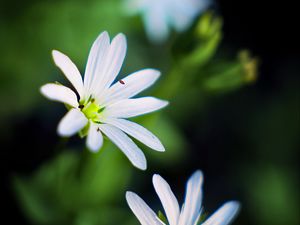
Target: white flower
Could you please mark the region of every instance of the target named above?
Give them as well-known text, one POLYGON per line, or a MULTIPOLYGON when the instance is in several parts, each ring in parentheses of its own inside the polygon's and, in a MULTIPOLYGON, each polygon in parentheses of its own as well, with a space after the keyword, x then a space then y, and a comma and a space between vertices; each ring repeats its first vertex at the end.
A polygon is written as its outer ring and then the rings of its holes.
MULTIPOLYGON (((177 200, 168 184, 160 175, 153 175, 153 184, 163 206, 169 225, 197 225, 199 221, 202 210, 201 208, 202 200, 202 190, 203 176, 201 171, 196 171, 190 178, 187 183, 185 201, 180 212, 179 204, 177 200)), ((132 192, 126 192, 126 199, 131 209, 142 225, 164 225, 165 223, 161 221, 158 217, 150 208, 139 196, 132 192)), ((207 220, 200 224, 205 225, 226 225, 230 223, 239 210, 239 203, 234 201, 226 203, 222 206, 211 216, 207 220)))
POLYGON ((177 32, 181 32, 185 30, 190 27, 196 17, 202 12, 207 9, 210 3, 210 0, 126 0, 126 10, 131 14, 141 14, 146 31, 147 34, 150 40, 154 42, 161 42, 166 40, 170 32, 170 28, 174 28, 177 32))
POLYGON ((122 34, 117 35, 111 42, 107 32, 103 32, 95 41, 90 51, 85 72, 84 81, 77 68, 67 56, 55 50, 52 52, 55 64, 59 67, 78 93, 74 92, 69 88, 59 84, 47 84, 41 87, 41 93, 49 99, 67 104, 71 108, 59 123, 58 130, 59 135, 68 137, 79 132, 87 137, 86 144, 91 151, 98 151, 101 147, 103 143, 103 134, 107 136, 112 142, 120 148, 129 159, 133 165, 141 169, 146 169, 146 160, 144 154, 138 147, 125 133, 126 133, 153 149, 159 151, 165 150, 159 139, 143 127, 126 119, 158 110, 166 106, 169 102, 152 97, 130 98, 137 94, 150 86, 157 80, 160 75, 159 71, 152 69, 145 69, 134 73, 121 80, 116 82, 112 85, 120 70, 124 60, 127 48, 126 37, 122 34))

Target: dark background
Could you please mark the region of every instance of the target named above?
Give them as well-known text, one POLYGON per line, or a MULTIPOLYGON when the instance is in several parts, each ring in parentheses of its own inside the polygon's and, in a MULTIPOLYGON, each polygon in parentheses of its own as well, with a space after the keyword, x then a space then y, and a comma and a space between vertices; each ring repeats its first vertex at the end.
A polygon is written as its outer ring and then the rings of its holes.
MULTIPOLYGON (((167 171, 161 171, 162 174, 168 174, 168 181, 175 186, 178 177, 187 178, 195 168, 200 168, 204 171, 206 180, 204 188, 205 196, 214 204, 206 206, 211 209, 234 196, 244 204, 240 215, 234 224, 289 224, 294 225, 299 224, 299 179, 298 164, 299 156, 299 101, 299 43, 297 14, 292 11, 296 7, 287 1, 279 2, 226 0, 217 2, 217 9, 224 19, 224 33, 223 48, 230 48, 233 52, 242 48, 250 49, 252 53, 260 58, 259 78, 256 83, 224 96, 213 97, 207 106, 196 119, 180 125, 192 146, 192 151, 184 168, 176 168, 174 173, 167 171)), ((57 134, 52 132, 56 126, 56 118, 50 118, 54 123, 49 127, 45 128, 38 113, 14 118, 7 127, 7 132, 14 135, 1 136, 1 162, 0 166, 1 176, 1 185, 2 221, 7 221, 11 224, 27 224, 15 201, 11 188, 10 177, 16 173, 26 173, 31 171, 52 155, 54 144, 57 140, 57 134), (30 148, 30 154, 26 151, 30 148), (47 138, 45 143, 45 134, 47 138)), ((25 7, 33 1, 7 1, 1 3, 2 18, 15 16, 25 7)), ((5 57, 4 51, 1 57, 5 57)))

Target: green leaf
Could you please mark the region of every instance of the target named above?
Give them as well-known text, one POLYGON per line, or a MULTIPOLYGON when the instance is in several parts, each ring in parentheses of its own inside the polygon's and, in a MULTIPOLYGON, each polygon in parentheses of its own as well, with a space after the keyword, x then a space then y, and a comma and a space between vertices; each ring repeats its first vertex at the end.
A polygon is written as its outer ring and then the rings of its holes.
POLYGON ((265 162, 259 166, 250 165, 249 174, 245 174, 248 179, 244 179, 245 185, 249 196, 248 201, 249 208, 253 211, 248 213, 255 213, 255 217, 253 221, 257 224, 270 224, 279 225, 284 224, 295 225, 299 224, 299 180, 295 177, 297 176, 294 170, 272 165, 266 165, 265 162))
MULTIPOLYGON (((132 166, 126 157, 108 141, 100 152, 96 154, 86 151, 81 154, 70 151, 61 153, 55 158, 42 166, 31 176, 25 179, 15 178, 14 186, 16 191, 19 202, 20 202, 24 212, 33 223, 42 224, 73 224, 75 218, 81 215, 82 212, 88 209, 95 213, 94 218, 98 215, 100 211, 113 206, 115 202, 119 202, 124 199, 124 195, 131 173, 132 166)), ((110 217, 115 213, 112 209, 110 217)))
POLYGON ((13 180, 14 188, 17 197, 24 212, 31 221, 35 224, 54 224, 60 221, 63 221, 62 216, 58 209, 51 205, 51 203, 46 200, 45 192, 41 191, 38 186, 35 185, 29 181, 21 177, 15 176, 13 180))

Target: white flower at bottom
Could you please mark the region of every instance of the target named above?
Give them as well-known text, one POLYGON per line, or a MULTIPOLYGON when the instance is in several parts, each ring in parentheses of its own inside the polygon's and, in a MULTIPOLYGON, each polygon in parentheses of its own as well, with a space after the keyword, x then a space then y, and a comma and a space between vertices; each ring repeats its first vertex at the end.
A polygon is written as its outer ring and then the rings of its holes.
POLYGON ((67 56, 60 52, 55 50, 52 52, 55 64, 59 67, 75 89, 77 94, 69 88, 59 84, 47 84, 41 87, 41 93, 48 98, 52 100, 64 103, 71 108, 58 125, 58 131, 59 135, 68 137, 80 131, 83 136, 87 135, 86 144, 90 150, 95 152, 99 150, 103 143, 103 134, 107 136, 112 142, 120 148, 132 163, 135 166, 141 169, 146 169, 146 160, 144 154, 132 140, 125 133, 140 141, 149 147, 157 151, 163 151, 165 150, 158 138, 145 128, 136 123, 126 120, 126 119, 158 110, 166 106, 169 102, 152 97, 131 98, 152 85, 160 77, 160 72, 153 69, 145 69, 134 73, 119 81, 112 84, 116 78, 122 66, 126 53, 127 45, 125 36, 122 34, 117 35, 111 42, 107 32, 103 32, 98 37, 91 48, 83 81, 80 73, 77 68, 67 56))
MULTIPOLYGON (((180 210, 178 202, 169 185, 160 175, 153 175, 153 184, 157 194, 159 197, 164 209, 169 225, 198 225, 200 220, 202 199, 202 189, 203 177, 202 172, 198 170, 190 177, 187 183, 185 201, 182 207, 181 212, 180 210)), ((139 196, 132 192, 126 192, 126 199, 129 206, 142 225, 164 225, 165 223, 158 218, 158 217, 144 201, 139 196)), ((226 225, 231 222, 239 210, 239 202, 231 201, 226 203, 222 206, 211 216, 207 220, 200 224, 205 225, 226 225)))
POLYGON ((161 42, 166 40, 170 32, 170 29, 173 28, 178 32, 185 31, 193 22, 196 17, 202 12, 207 9, 210 4, 211 0, 125 0, 126 10, 131 14, 141 14, 147 34, 151 41, 156 42, 161 42))

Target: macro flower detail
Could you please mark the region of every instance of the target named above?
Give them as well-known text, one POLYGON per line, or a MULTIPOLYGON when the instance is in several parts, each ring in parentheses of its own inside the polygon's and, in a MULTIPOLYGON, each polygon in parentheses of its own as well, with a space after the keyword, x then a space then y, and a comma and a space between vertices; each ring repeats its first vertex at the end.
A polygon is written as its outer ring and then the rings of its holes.
POLYGON ((171 28, 175 29, 178 32, 182 32, 189 28, 193 22, 196 17, 202 12, 207 9, 210 3, 210 0, 126 0, 125 4, 126 10, 129 14, 141 14, 145 28, 147 34, 150 40, 154 42, 162 42, 166 40, 170 32, 171 28))
POLYGON ((143 153, 128 135, 138 140, 156 151, 163 151, 165 150, 159 139, 149 131, 137 123, 132 122, 126 119, 133 117, 152 112, 160 109, 166 106, 169 102, 152 97, 147 97, 131 98, 153 84, 160 77, 160 72, 153 69, 144 69, 136 72, 113 84, 122 66, 126 54, 127 46, 126 37, 122 34, 118 34, 111 42, 107 32, 101 33, 93 44, 89 54, 85 74, 83 80, 79 71, 73 62, 65 55, 59 51, 53 50, 52 54, 55 63, 61 70, 73 86, 76 92, 60 84, 50 83, 41 87, 41 93, 49 99, 61 102, 67 105, 70 109, 60 122, 58 126, 58 134, 62 136, 68 137, 80 132, 81 136, 87 136, 86 143, 87 147, 92 151, 96 152, 100 149, 103 143, 103 134, 108 138, 126 155, 133 165, 140 169, 146 169, 146 160, 143 153))
MULTIPOLYGON (((185 201, 180 211, 178 202, 169 185, 160 175, 153 175, 153 184, 156 192, 159 197, 165 212, 167 220, 169 225, 200 225, 198 224, 207 225, 226 225, 231 222, 239 210, 239 203, 234 201, 227 202, 222 206, 211 216, 203 223, 200 218, 202 211, 201 205, 202 203, 202 189, 203 177, 202 172, 198 170, 190 177, 187 183, 185 201)), ((129 206, 142 225, 166 225, 139 196, 132 192, 126 192, 126 199, 129 206)))

